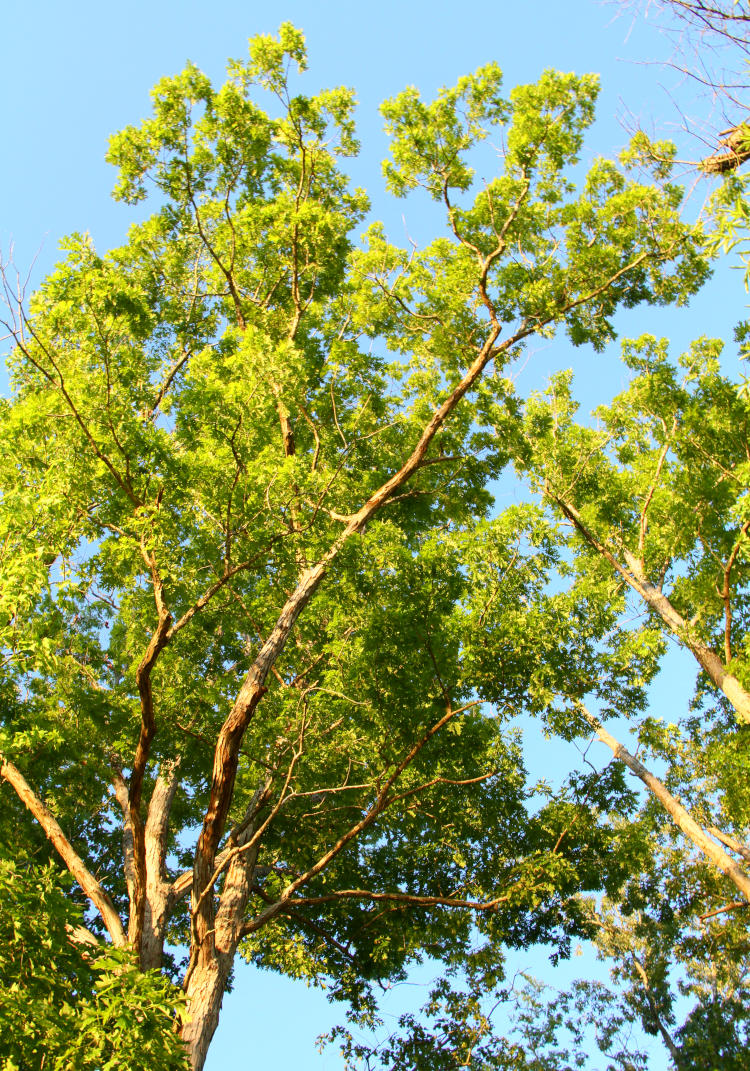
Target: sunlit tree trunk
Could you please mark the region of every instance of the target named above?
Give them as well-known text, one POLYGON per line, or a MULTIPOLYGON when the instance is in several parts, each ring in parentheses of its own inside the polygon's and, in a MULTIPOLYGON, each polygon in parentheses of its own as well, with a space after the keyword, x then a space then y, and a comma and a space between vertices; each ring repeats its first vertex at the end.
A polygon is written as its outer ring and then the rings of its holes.
MULTIPOLYGON (((213 932, 207 934, 199 945, 193 947, 185 985, 188 1007, 182 1031, 193 1071, 201 1071, 212 1039, 218 1024, 222 1001, 242 932, 242 925, 249 898, 257 855, 257 844, 252 840, 253 828, 251 824, 237 845, 227 867, 226 876, 213 923, 213 932)), ((198 906, 194 892, 193 910, 197 914, 198 906)))

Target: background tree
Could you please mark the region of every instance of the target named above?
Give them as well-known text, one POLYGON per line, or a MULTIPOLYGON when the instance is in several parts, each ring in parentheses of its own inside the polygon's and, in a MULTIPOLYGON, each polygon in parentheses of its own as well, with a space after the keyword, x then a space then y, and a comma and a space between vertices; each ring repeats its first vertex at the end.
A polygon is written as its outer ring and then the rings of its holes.
MULTIPOLYGON (((673 365, 666 340, 647 337, 624 343, 623 355, 633 377, 630 386, 609 405, 596 410, 597 425, 577 423, 569 374, 554 379, 546 395, 528 401, 518 463, 571 534, 569 544, 574 591, 595 590, 611 608, 619 604, 621 637, 642 645, 654 628, 692 654, 700 670, 693 707, 683 716, 669 708, 670 723, 635 712, 615 697, 601 712, 628 716, 648 756, 638 759, 600 721, 585 709, 581 677, 570 674, 556 684, 571 713, 568 732, 573 731, 575 706, 604 743, 651 790, 638 821, 627 831, 644 852, 612 902, 596 910, 598 947, 611 963, 625 1017, 641 1021, 646 1031, 662 1037, 674 1067, 745 1066, 749 1042, 740 1008, 747 972, 748 847, 747 774, 747 622, 747 391, 721 372, 721 341, 700 339, 673 365), (667 773, 657 778, 649 767, 655 764, 667 773)), ((582 982, 566 994, 568 1002, 600 988, 582 982)))
MULTIPOLYGON (((506 978, 487 945, 476 949, 465 976, 440 978, 420 1015, 404 1015, 393 1035, 374 1044, 358 1023, 336 1033, 350 1067, 427 1068, 472 1067, 560 1068, 582 1067, 641 1068, 652 1066, 638 1030, 661 1040, 674 1069, 745 1066, 750 1044, 744 1010, 750 958, 747 937, 749 879, 747 728, 706 666, 701 672, 692 709, 648 716, 633 682, 651 679, 664 651, 663 635, 684 644, 702 667, 712 634, 723 640, 727 620, 721 547, 735 548, 743 523, 745 450, 717 476, 712 471, 720 448, 730 451, 742 439, 744 396, 717 369, 717 343, 698 343, 682 359, 684 380, 660 347, 660 370, 640 364, 645 349, 653 361, 653 339, 624 347, 638 374, 621 397, 599 411, 599 428, 573 422, 569 376, 554 382, 547 397, 530 399, 521 446, 525 460, 564 522, 560 527, 531 506, 524 569, 537 578, 514 597, 506 585, 472 583, 472 593, 482 593, 481 629, 463 631, 477 646, 466 653, 480 690, 494 688, 493 703, 510 703, 541 718, 548 734, 567 740, 581 739, 582 772, 572 774, 546 811, 566 814, 565 835, 578 827, 589 850, 605 835, 612 854, 603 879, 604 897, 577 897, 598 954, 610 967, 611 983, 582 978, 560 993, 530 978, 506 978), (641 572, 646 573, 659 549, 670 565, 659 570, 659 592, 671 613, 644 595, 628 571, 642 537, 641 572), (517 650, 516 621, 537 668, 514 695, 509 665, 517 650), (591 728, 619 761, 600 769, 587 738, 591 728), (656 432, 681 399, 668 450, 656 432), (620 778, 627 769, 650 793, 630 796, 620 778), (671 615, 702 609, 676 630, 671 615), (558 580, 550 590, 550 558, 557 562, 558 580), (631 728, 638 740, 627 749, 620 741, 631 728), (601 713, 597 718, 585 707, 590 695, 601 713)), ((744 606, 746 549, 741 541, 730 591, 730 608, 744 606)), ((498 561, 490 543, 480 569, 502 575, 519 548, 499 540, 506 558, 498 561)), ((745 646, 738 610, 732 670, 744 680, 745 646)))
POLYGON ((714 686, 722 692, 743 724, 750 720, 750 703, 745 682, 746 586, 744 549, 748 526, 745 516, 748 411, 746 400, 731 381, 721 374, 718 359, 723 343, 699 339, 679 360, 680 370, 668 361, 667 341, 648 337, 624 344, 624 362, 637 373, 628 389, 609 406, 597 409, 599 428, 575 423, 569 378, 559 377, 549 388, 548 398, 532 401, 527 413, 527 464, 537 487, 574 528, 589 567, 611 571, 638 596, 668 634, 684 644, 714 686))
MULTIPOLYGON (((622 345, 632 383, 610 404, 595 411, 596 424, 578 422, 570 373, 556 377, 545 394, 529 398, 515 450, 518 464, 550 510, 531 509, 526 546, 535 548, 523 566, 539 579, 509 599, 496 597, 518 547, 500 539, 501 556, 489 549, 472 580, 477 627, 463 630, 475 642, 465 656, 480 692, 502 707, 503 700, 542 718, 547 732, 568 740, 594 733, 650 792, 635 808, 608 778, 617 767, 569 780, 570 801, 600 807, 600 823, 609 824, 622 870, 610 866, 607 897, 588 902, 595 945, 612 970, 612 986, 584 979, 547 999, 536 982, 508 989, 495 979, 457 990, 442 979, 421 1016, 403 1016, 399 1032, 380 1045, 344 1032, 344 1051, 352 1066, 423 1067, 484 1066, 503 1052, 510 1066, 586 1067, 595 1047, 615 1067, 648 1067, 648 1057, 628 1035, 635 1024, 662 1040, 673 1067, 744 1067, 749 1049, 743 1008, 747 975, 748 841, 746 670, 748 391, 721 372, 721 341, 700 339, 673 364, 667 342, 648 336, 622 345), (683 712, 670 707, 649 718, 632 684, 651 677, 668 642, 682 646, 694 659, 700 676, 691 708, 683 712), (506 688, 516 678, 507 671, 517 650, 516 621, 524 644, 535 651, 534 669, 517 695, 506 688), (630 723, 638 744, 622 746, 630 723), (605 724, 615 716, 626 719, 625 728, 605 724), (559 577, 551 590, 547 579, 555 569, 559 577), (584 704, 595 702, 598 718, 584 704), (611 672, 618 663, 630 673, 611 672)), ((503 440, 507 448, 517 424, 507 423, 503 440)))
MULTIPOLYGON (((468 574, 482 565, 493 478, 506 462, 494 429, 510 426, 516 406, 502 371, 529 339, 564 325, 572 341, 601 347, 612 335, 616 307, 684 300, 706 277, 697 231, 677 218, 681 195, 661 163, 646 182, 600 159, 577 189, 572 176, 597 93, 594 78, 549 73, 502 98, 498 68, 491 64, 426 104, 413 89, 383 106, 393 147, 386 173, 394 194, 421 187, 443 208, 448 230, 423 250, 400 250, 374 225, 358 250, 351 238, 368 205, 363 192, 351 189, 338 161, 356 152, 349 90, 292 96, 288 68, 306 65, 302 35, 287 24, 277 40, 259 37, 219 91, 193 66, 156 86, 153 117, 113 138, 109 159, 119 168, 118 197, 137 203, 154 187, 158 210, 131 230, 127 244, 101 257, 84 235, 69 238, 67 257, 25 306, 10 291, 13 397, 2 406, 3 683, 2 778, 32 814, 95 910, 89 926, 135 956, 142 970, 171 970, 164 944, 189 949, 174 969, 187 995, 180 1030, 194 1068, 202 1067, 236 954, 289 974, 333 978, 341 995, 364 1007, 372 978, 396 977, 425 950, 449 961, 463 956, 477 926, 491 944, 565 940, 588 927, 573 892, 599 886, 612 858, 612 839, 583 800, 530 801, 517 742, 463 663, 468 574), (490 130, 505 138, 496 178, 477 190, 469 157, 490 130), (271 93, 273 115, 255 103, 259 89, 271 93)), ((527 519, 513 514, 493 526, 490 539, 523 546, 527 519)), ((508 677, 532 677, 536 655, 519 641, 508 677)), ((614 676, 630 674, 627 657, 612 664, 614 676)), ((509 585, 518 591, 516 561, 509 562, 509 585)))

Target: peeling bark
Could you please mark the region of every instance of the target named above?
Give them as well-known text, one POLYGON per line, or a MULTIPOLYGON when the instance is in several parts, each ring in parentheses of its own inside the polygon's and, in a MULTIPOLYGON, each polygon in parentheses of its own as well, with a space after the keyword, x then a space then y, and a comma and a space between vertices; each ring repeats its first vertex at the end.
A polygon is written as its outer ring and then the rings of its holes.
POLYGON ((166 872, 166 856, 169 828, 169 818, 172 804, 178 783, 178 763, 175 762, 157 777, 149 807, 144 836, 145 854, 146 887, 140 950, 140 960, 143 970, 161 968, 162 962, 165 930, 174 904, 174 895, 166 872))
POLYGON ((127 786, 120 769, 114 768, 113 785, 115 796, 123 815, 122 826, 122 839, 123 867, 128 895, 129 911, 128 940, 132 943, 136 930, 136 886, 134 852, 134 842, 128 791, 127 786))
MULTIPOLYGON (((242 937, 242 925, 250 894, 258 853, 258 842, 246 851, 236 852, 229 863, 212 929, 197 946, 194 942, 184 986, 188 1002, 188 1011, 181 1033, 187 1048, 192 1071, 202 1071, 210 1043, 217 1027, 224 994, 239 943, 242 937)), ((238 840, 237 847, 243 847, 252 841, 256 826, 252 822, 238 840)), ((213 906, 214 896, 213 891, 204 891, 213 906)), ((193 903, 193 910, 197 911, 199 904, 193 903)))

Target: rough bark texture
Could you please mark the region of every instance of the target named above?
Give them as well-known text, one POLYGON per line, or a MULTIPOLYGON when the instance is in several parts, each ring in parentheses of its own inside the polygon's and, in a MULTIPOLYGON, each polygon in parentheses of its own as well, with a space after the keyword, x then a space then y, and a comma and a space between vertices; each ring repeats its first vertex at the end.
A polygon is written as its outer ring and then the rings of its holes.
MULTIPOLYGON (((144 547, 144 559, 151 570, 154 598, 158 614, 158 622, 144 655, 136 671, 136 681, 141 707, 141 726, 130 778, 128 797, 130 826, 133 843, 133 893, 131 897, 131 943, 140 951, 147 899, 146 836, 141 810, 143 784, 156 727, 151 680, 151 673, 160 653, 168 643, 171 618, 164 599, 164 586, 158 572, 154 555, 146 555, 144 547)), ((157 506, 160 501, 160 493, 157 497, 157 506)))
MULTIPOLYGON (((182 1036, 186 1046, 193 1071, 202 1071, 210 1044, 218 1024, 223 997, 242 933, 242 924, 250 893, 258 850, 257 842, 252 844, 254 826, 250 825, 239 840, 228 866, 214 921, 213 931, 206 935, 199 946, 193 945, 185 986, 188 1003, 188 1016, 182 1028, 182 1036)), ((213 892, 208 892, 207 899, 214 901, 213 892)))
POLYGON ((188 1000, 188 1017, 183 1024, 181 1034, 187 1050, 192 1071, 202 1071, 210 1043, 218 1025, 223 997, 231 963, 227 965, 224 959, 216 951, 215 957, 205 956, 189 977, 186 993, 188 1000))
POLYGON ((146 890, 141 937, 140 954, 141 965, 144 970, 161 967, 166 926, 173 906, 174 894, 167 878, 166 857, 170 812, 177 786, 177 763, 157 777, 150 803, 145 828, 145 856, 146 890))
POLYGON ((122 773, 118 768, 113 771, 113 786, 116 799, 122 811, 122 840, 123 866, 128 894, 129 912, 128 941, 132 944, 136 930, 136 907, 137 903, 134 855, 134 843, 128 789, 122 773))

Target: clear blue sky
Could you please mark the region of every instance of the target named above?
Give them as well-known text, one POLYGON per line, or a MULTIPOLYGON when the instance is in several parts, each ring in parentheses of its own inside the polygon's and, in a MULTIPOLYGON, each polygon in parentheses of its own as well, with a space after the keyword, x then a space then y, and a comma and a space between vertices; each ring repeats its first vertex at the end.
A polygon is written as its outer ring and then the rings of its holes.
MULTIPOLYGON (((0 247, 6 256, 12 241, 16 264, 23 275, 32 266, 32 285, 54 264, 61 235, 88 230, 102 251, 123 239, 133 211, 109 199, 114 175, 103 159, 109 134, 148 115, 150 87, 163 75, 178 71, 189 58, 218 83, 227 57, 243 56, 249 35, 275 31, 281 21, 290 20, 306 31, 310 56, 309 89, 345 83, 357 89, 362 155, 352 166, 355 181, 370 190, 374 216, 384 218, 394 240, 404 238, 404 214, 409 233, 418 239, 428 236, 431 220, 418 201, 394 202, 384 196, 379 164, 387 149, 377 109, 382 99, 413 83, 427 95, 481 64, 495 59, 505 72, 506 88, 533 79, 546 67, 602 74, 599 117, 588 144, 587 155, 614 153, 628 141, 625 127, 643 126, 649 133, 683 138, 676 101, 688 116, 705 116, 708 105, 693 102, 690 87, 674 72, 642 61, 667 57, 670 48, 653 24, 634 23, 614 5, 586 0, 527 0, 478 0, 464 5, 437 0, 385 0, 367 5, 343 0, 291 0, 287 2, 131 0, 126 6, 81 0, 7 4, 3 16, 3 91, 0 101, 0 131, 3 165, 0 169, 0 247)), ((270 1066, 276 1069, 341 1068, 335 1049, 317 1056, 313 1038, 340 1018, 321 993, 240 967, 207 1065, 208 1071, 270 1066)), ((716 282, 684 312, 638 310, 621 319, 621 331, 632 336, 648 329, 683 342, 701 333, 731 338, 731 327, 742 314, 745 298, 739 274, 722 268, 716 282)), ((622 373, 613 359, 570 350, 562 339, 539 347, 519 377, 522 392, 541 385, 551 368, 574 365, 587 400, 602 400, 622 382, 622 373)), ((679 714, 674 701, 690 690, 678 659, 657 697, 669 719, 679 714)), ((395 1003, 420 1004, 425 994, 417 976, 412 986, 400 988, 395 1003)), ((701 183, 692 195, 690 212, 697 213, 709 187, 701 183)), ((683 155, 698 156, 698 143, 683 139, 683 155)))

